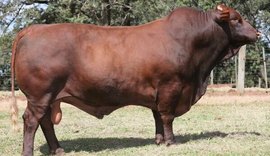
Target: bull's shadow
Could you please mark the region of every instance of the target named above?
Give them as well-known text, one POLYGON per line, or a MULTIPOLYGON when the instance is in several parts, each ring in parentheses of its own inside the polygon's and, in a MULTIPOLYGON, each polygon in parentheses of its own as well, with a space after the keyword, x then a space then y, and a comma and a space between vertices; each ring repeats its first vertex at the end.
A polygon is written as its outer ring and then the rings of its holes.
MULTIPOLYGON (((154 144, 154 138, 134 138, 130 137, 132 138, 80 138, 72 140, 70 140, 60 141, 60 144, 64 149, 66 153, 69 153, 73 151, 77 152, 84 151, 92 153, 90 152, 97 152, 105 150, 113 150, 132 147, 137 147, 149 145, 154 144)), ((203 132, 199 134, 191 134, 179 135, 175 136, 176 142, 178 144, 180 144, 185 143, 190 141, 207 139, 218 138, 224 138, 228 136, 229 135, 257 135, 257 136, 261 135, 260 133, 256 132, 236 132, 226 133, 218 131, 215 131, 211 132, 203 132)), ((41 153, 45 154, 45 155, 49 154, 48 152, 48 148, 47 144, 43 144, 40 149, 41 153)))

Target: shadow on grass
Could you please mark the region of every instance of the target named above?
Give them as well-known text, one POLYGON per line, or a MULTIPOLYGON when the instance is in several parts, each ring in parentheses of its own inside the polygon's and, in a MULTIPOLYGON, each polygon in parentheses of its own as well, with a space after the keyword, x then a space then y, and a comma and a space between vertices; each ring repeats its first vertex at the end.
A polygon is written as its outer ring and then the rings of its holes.
POLYGON ((201 140, 205 139, 207 140, 215 138, 224 138, 228 136, 241 135, 253 135, 260 136, 261 134, 257 132, 236 132, 226 133, 218 131, 215 131, 211 132, 203 132, 199 134, 188 134, 176 136, 176 143, 181 144, 181 143, 185 143, 190 141, 201 140))
MULTIPOLYGON (((141 138, 77 138, 79 139, 60 141, 60 144, 64 149, 66 153, 69 153, 73 151, 78 152, 82 151, 89 152, 97 152, 105 150, 111 150, 122 149, 132 147, 140 147, 154 144, 154 138, 145 138, 147 139, 141 138)), ((218 131, 215 131, 211 132, 203 132, 199 134, 189 134, 179 135, 175 136, 176 142, 178 144, 186 143, 190 141, 202 140, 207 139, 207 140, 215 138, 224 138, 228 136, 239 135, 253 135, 260 136, 261 134, 257 132, 236 132, 226 133, 218 131)), ((48 155, 48 148, 47 144, 43 144, 40 149, 41 153, 48 155)))

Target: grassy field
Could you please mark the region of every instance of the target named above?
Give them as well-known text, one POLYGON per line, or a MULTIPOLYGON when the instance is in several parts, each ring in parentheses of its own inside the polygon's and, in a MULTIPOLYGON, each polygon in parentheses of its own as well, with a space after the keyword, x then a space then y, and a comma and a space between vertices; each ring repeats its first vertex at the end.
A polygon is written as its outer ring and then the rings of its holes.
MULTIPOLYGON (((210 93, 205 96, 187 113, 181 117, 175 119, 174 124, 174 131, 176 138, 177 144, 169 147, 162 145, 158 146, 154 144, 154 120, 150 110, 142 107, 134 106, 129 106, 118 110, 101 120, 99 120, 67 104, 62 104, 63 118, 60 124, 55 127, 57 135, 61 145, 65 150, 67 156, 89 156, 87 155, 104 156, 119 155, 126 156, 149 155, 162 156, 167 155, 171 156, 186 155, 248 155, 270 155, 270 96, 268 93, 260 94, 249 94, 238 96, 225 92, 217 91, 221 93, 215 94, 210 93)), ((11 131, 10 122, 8 111, 8 93, 0 93, 0 156, 20 155, 22 147, 22 118, 19 119, 21 130, 17 133, 11 131)), ((40 128, 36 132, 34 155, 49 155, 47 144, 40 128)), ((24 98, 19 98, 20 116, 22 115, 25 102, 24 98)))

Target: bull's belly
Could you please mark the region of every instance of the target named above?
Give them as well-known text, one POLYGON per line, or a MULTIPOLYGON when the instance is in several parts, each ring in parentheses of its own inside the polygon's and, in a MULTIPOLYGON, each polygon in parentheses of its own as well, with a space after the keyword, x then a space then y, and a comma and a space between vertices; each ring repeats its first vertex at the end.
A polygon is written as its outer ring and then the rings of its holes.
POLYGON ((104 115, 108 115, 109 114, 115 110, 123 106, 118 105, 114 105, 110 106, 106 105, 93 105, 88 101, 84 101, 77 98, 70 96, 72 97, 64 97, 62 101, 70 104, 92 115, 100 119, 102 119, 104 115))
POLYGON ((129 105, 137 105, 146 107, 152 109, 156 110, 157 108, 156 100, 157 96, 157 92, 154 88, 150 87, 142 87, 134 86, 133 88, 123 89, 121 90, 112 86, 108 87, 100 86, 102 87, 94 87, 96 88, 91 87, 79 86, 81 87, 75 86, 77 87, 73 86, 69 87, 67 84, 68 87, 64 89, 58 94, 57 99, 58 100, 71 104, 80 109, 98 118, 102 118, 104 115, 108 115, 115 110, 122 107, 129 105), (68 88, 73 88, 69 90, 68 88))
POLYGON ((135 105, 142 106, 155 110, 157 110, 157 105, 153 102, 149 102, 143 101, 140 103, 129 101, 125 101, 125 103, 111 100, 105 100, 103 101, 101 100, 93 102, 84 100, 71 96, 67 97, 63 97, 61 101, 68 103, 100 119, 101 119, 105 116, 103 115, 108 115, 114 111, 122 107, 129 105, 135 105))

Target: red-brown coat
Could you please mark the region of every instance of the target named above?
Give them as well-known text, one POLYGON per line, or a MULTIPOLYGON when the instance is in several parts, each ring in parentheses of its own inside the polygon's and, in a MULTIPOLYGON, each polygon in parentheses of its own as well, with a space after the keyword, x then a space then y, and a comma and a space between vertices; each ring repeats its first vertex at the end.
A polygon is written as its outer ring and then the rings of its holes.
POLYGON ((178 8, 166 17, 144 25, 128 27, 105 27, 82 24, 67 24, 33 25, 21 31, 18 35, 14 43, 12 60, 13 80, 15 72, 18 85, 27 98, 27 107, 23 116, 24 122, 24 142, 23 155, 32 155, 35 131, 40 124, 52 153, 58 153, 62 151, 55 135, 53 125, 59 123, 62 115, 59 102, 67 102, 96 117, 100 118, 123 106, 134 104, 144 106, 152 109, 156 126, 156 144, 164 142, 168 145, 174 143, 174 137, 172 129, 172 123, 175 117, 180 116, 188 111, 192 105, 196 103, 205 92, 210 71, 217 63, 235 55, 241 45, 255 42, 257 38, 257 31, 240 16, 236 11, 223 5, 219 5, 216 10, 205 12, 190 8, 178 8))

